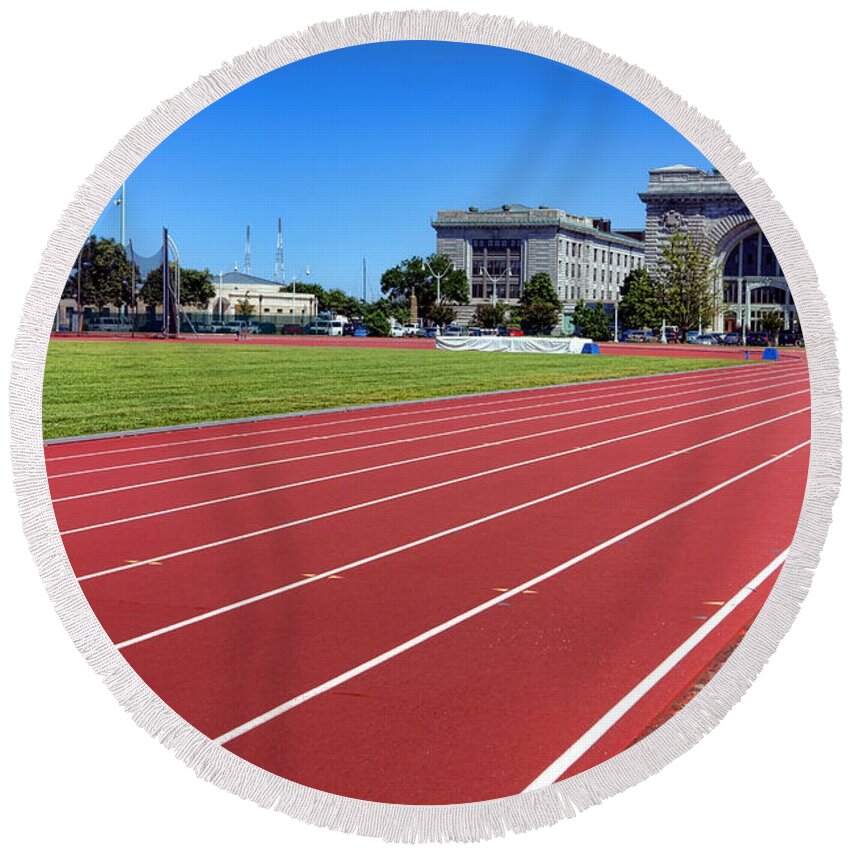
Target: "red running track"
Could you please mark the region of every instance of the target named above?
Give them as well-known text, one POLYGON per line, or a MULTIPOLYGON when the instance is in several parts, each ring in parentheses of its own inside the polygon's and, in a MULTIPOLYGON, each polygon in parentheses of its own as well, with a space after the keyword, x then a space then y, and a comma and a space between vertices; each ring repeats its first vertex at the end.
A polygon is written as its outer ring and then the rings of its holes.
MULTIPOLYGON (((103 341, 148 342, 171 344, 194 343, 275 346, 431 349, 435 348, 434 340, 421 338, 337 337, 297 335, 290 336, 252 335, 237 341, 233 335, 203 334, 196 336, 187 335, 174 339, 164 339, 155 335, 143 334, 132 337, 126 334, 108 333, 77 334, 65 332, 54 332, 50 336, 55 339, 71 339, 95 342, 103 341)), ((684 344, 602 343, 600 349, 602 355, 631 356, 680 357, 744 361, 761 359, 764 349, 684 344)), ((780 359, 784 361, 805 361, 805 350, 788 347, 779 350, 780 359)))
POLYGON ((781 363, 542 389, 47 445, 44 449, 57 519, 74 570, 95 613, 134 669, 179 715, 230 750, 283 777, 336 794, 383 802, 437 804, 481 800, 515 794, 588 768, 629 747, 752 618, 766 599, 797 525, 808 465, 809 383, 803 363, 781 363))

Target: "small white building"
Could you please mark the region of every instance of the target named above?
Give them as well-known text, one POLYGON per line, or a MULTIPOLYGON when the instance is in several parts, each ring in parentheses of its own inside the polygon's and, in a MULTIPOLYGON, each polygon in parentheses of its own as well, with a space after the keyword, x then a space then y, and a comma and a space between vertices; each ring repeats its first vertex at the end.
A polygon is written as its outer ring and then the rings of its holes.
POLYGON ((316 295, 297 292, 293 293, 291 285, 282 284, 237 271, 231 271, 214 277, 216 292, 207 309, 211 321, 228 321, 233 319, 237 303, 247 301, 254 309, 252 315, 255 321, 282 321, 303 322, 308 320, 318 312, 316 295))

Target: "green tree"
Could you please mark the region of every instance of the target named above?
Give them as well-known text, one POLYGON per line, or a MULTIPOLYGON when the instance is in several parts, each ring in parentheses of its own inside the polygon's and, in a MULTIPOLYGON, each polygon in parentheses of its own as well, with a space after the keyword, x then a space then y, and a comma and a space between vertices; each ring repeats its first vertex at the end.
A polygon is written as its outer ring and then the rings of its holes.
POLYGON ((439 303, 443 305, 460 305, 469 303, 469 284, 465 271, 458 269, 452 269, 446 273, 451 261, 446 255, 434 254, 426 260, 435 274, 433 276, 426 265, 426 261, 416 255, 385 271, 381 278, 381 291, 388 299, 409 304, 411 294, 415 291, 420 313, 432 319, 431 310, 437 302, 437 275, 441 275, 439 303))
POLYGON ((621 298, 619 306, 619 323, 622 328, 642 329, 647 328, 652 329, 661 325, 660 313, 656 290, 647 270, 643 266, 630 271, 624 281, 621 292, 621 298))
POLYGON ((234 308, 234 313, 244 319, 250 318, 255 313, 255 307, 246 296, 237 302, 234 308))
POLYGON ((473 321, 476 326, 487 328, 495 328, 504 325, 507 319, 508 312, 507 307, 503 302, 500 301, 495 304, 487 303, 479 304, 476 308, 473 317, 473 321))
POLYGON ((546 272, 536 273, 525 285, 520 300, 520 304, 528 304, 537 301, 551 304, 560 309, 561 303, 550 277, 546 272))
POLYGON ((762 316, 761 321, 761 326, 764 331, 767 332, 773 344, 776 345, 778 332, 785 328, 785 320, 783 314, 779 311, 770 311, 762 316))
POLYGON ((543 334, 548 335, 560 321, 562 308, 561 303, 550 277, 547 273, 537 273, 524 285, 519 305, 514 311, 514 315, 519 317, 522 329, 527 334, 539 335, 543 334))
POLYGON ((451 306, 447 304, 435 304, 431 306, 428 315, 429 319, 437 326, 442 327, 451 324, 455 319, 457 315, 456 310, 451 306))
MULTIPOLYGON (((207 269, 203 271, 180 267, 180 306, 204 309, 215 296, 216 292, 211 273, 207 269)), ((139 293, 139 297, 147 304, 158 305, 162 304, 163 288, 162 266, 158 266, 149 272, 139 293)), ((169 263, 171 284, 175 286, 176 276, 176 264, 169 263)))
POLYGON ((131 303, 132 297, 130 290, 132 278, 139 278, 139 271, 127 260, 123 246, 112 239, 103 239, 92 235, 85 242, 67 280, 62 297, 77 299, 79 294, 81 306, 93 306, 99 311, 110 304, 115 306, 131 303))
POLYGON ((588 305, 581 299, 576 306, 574 314, 574 323, 581 336, 589 338, 595 341, 610 341, 611 335, 610 318, 603 305, 599 303, 588 305))
POLYGON ((379 310, 390 319, 394 319, 398 324, 403 324, 409 320, 409 305, 403 301, 386 298, 382 298, 370 304, 364 301, 361 313, 365 317, 366 313, 373 309, 379 310))
POLYGON ((390 321, 386 314, 379 307, 373 306, 366 311, 363 317, 363 324, 372 336, 385 337, 389 336, 391 328, 390 321))
POLYGON ((679 338, 683 342, 688 331, 713 324, 720 307, 717 283, 717 268, 710 254, 688 234, 674 233, 664 248, 655 274, 655 290, 661 318, 678 328, 679 338))
POLYGON ((323 292, 323 296, 319 300, 319 307, 321 311, 326 311, 351 318, 360 311, 359 304, 357 299, 338 288, 333 288, 323 292))

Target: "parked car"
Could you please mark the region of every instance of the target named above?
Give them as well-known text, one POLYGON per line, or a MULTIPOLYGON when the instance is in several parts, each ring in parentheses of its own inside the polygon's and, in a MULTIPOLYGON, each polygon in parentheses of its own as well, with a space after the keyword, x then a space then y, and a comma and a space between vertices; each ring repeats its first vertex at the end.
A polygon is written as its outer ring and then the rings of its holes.
POLYGON ((479 327, 472 326, 465 329, 465 335, 479 337, 482 335, 482 329, 479 327))
POLYGON ((370 336, 370 331, 363 325, 359 323, 355 325, 354 330, 352 335, 356 338, 362 338, 370 336))
POLYGON ((221 332, 231 334, 249 333, 250 334, 257 333, 257 326, 249 323, 240 321, 233 321, 224 324, 221 332))
POLYGON ((402 335, 406 337, 410 337, 417 336, 419 331, 419 327, 416 323, 412 323, 408 322, 403 325, 402 330, 402 335))
POLYGON ((99 332, 125 333, 133 330, 132 321, 122 317, 98 316, 90 320, 87 326, 84 323, 84 328, 90 331, 99 332))
POLYGON ((305 327, 297 323, 286 323, 281 328, 281 335, 301 335, 305 333, 305 327))
POLYGON ((802 334, 794 331, 780 331, 778 335, 778 344, 781 346, 803 346, 804 342, 802 334))
POLYGON ((645 331, 641 330, 627 330, 622 332, 620 341, 632 343, 643 342, 647 342, 650 335, 645 331))
POLYGON ((766 347, 770 345, 770 339, 768 333, 761 331, 756 331, 754 332, 748 332, 746 339, 746 344, 749 346, 753 346, 766 347))
POLYGON ((404 336, 403 326, 396 324, 391 324, 390 331, 390 337, 395 338, 400 338, 404 336))
POLYGON ((466 335, 467 331, 463 328, 455 324, 449 324, 443 328, 442 335, 445 336, 450 336, 454 337, 466 335))
POLYGON ((436 338, 438 334, 438 330, 436 326, 421 329, 420 334, 423 338, 436 338))
POLYGON ((307 325, 304 332, 308 335, 329 335, 329 324, 328 320, 320 319, 312 322, 307 325))
POLYGON ((741 344, 741 334, 737 332, 727 332, 723 337, 722 344, 727 346, 732 345, 736 346, 741 344))
POLYGON ((714 335, 710 334, 699 334, 689 342, 693 344, 700 345, 717 345, 718 343, 714 335))

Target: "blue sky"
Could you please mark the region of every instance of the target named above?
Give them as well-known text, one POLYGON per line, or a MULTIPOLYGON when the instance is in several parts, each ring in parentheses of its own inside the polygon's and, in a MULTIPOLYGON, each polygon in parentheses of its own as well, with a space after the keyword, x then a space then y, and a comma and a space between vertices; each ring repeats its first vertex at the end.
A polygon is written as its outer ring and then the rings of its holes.
MULTIPOLYGON (((712 166, 689 142, 649 110, 607 84, 564 65, 520 52, 480 45, 406 41, 347 48, 306 59, 263 76, 211 105, 161 143, 127 180, 126 229, 138 253, 151 254, 158 249, 162 226, 167 226, 178 245, 184 266, 219 272, 243 265, 245 226, 251 225, 253 274, 273 278, 277 218, 283 217, 286 280, 311 268, 311 280, 360 295, 364 256, 371 295, 378 295, 380 272, 409 256, 434 252, 435 242, 430 220, 440 208, 493 207, 507 202, 558 207, 574 214, 610 217, 616 229, 642 229, 645 209, 636 194, 646 186, 649 168, 682 163, 708 169, 712 166)), ((93 228, 96 235, 120 238, 119 208, 109 205, 93 228)))

